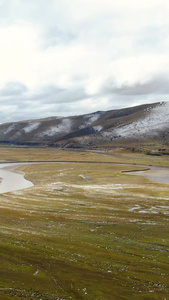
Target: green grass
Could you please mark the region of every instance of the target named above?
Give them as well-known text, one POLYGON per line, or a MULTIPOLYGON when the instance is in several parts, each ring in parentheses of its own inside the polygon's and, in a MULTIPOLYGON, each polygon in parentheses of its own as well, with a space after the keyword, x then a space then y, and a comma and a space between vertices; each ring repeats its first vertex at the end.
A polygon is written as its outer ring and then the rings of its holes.
POLYGON ((168 299, 169 289, 168 277, 169 273, 169 261, 168 257, 169 245, 169 223, 166 206, 169 206, 169 185, 154 183, 143 177, 127 175, 121 172, 135 168, 135 166, 112 164, 106 162, 129 162, 146 164, 168 165, 167 159, 161 158, 152 158, 139 154, 123 153, 104 155, 93 153, 71 152, 43 149, 5 149, 4 153, 1 148, 3 159, 24 161, 35 160, 53 160, 86 161, 86 163, 60 163, 54 164, 48 163, 36 165, 20 166, 20 170, 24 171, 27 178, 36 184, 33 188, 6 194, 0 195, 0 257, 1 261, 0 276, 0 299, 85 299, 89 300, 130 299, 168 299), (87 163, 93 161, 98 163, 87 163), (105 161, 106 163, 97 164, 105 161))

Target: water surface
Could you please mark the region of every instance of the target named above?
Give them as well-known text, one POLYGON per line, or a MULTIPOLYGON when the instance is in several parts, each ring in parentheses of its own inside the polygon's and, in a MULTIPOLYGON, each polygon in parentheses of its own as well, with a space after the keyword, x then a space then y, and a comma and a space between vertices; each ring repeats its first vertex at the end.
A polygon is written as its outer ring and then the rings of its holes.
POLYGON ((143 176, 149 179, 149 180, 161 183, 169 184, 169 168, 161 167, 151 166, 153 167, 149 167, 149 170, 140 171, 136 171, 126 172, 125 173, 132 175, 143 176))
POLYGON ((1 180, 0 187, 0 193, 5 193, 14 191, 31 187, 33 186, 33 183, 29 181, 24 178, 24 174, 16 172, 15 170, 11 170, 10 168, 16 167, 22 164, 18 163, 3 163, 1 164, 0 165, 0 176, 1 180))

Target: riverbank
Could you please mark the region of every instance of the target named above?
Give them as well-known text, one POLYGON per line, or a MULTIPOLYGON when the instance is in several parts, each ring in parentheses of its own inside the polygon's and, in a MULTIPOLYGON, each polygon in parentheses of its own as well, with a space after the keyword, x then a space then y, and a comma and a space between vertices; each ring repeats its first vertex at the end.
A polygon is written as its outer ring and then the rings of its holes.
MULTIPOLYGON (((34 164, 69 164, 102 164, 115 165, 135 167, 135 168, 139 167, 143 168, 143 165, 117 163, 105 162, 96 162, 92 161, 88 162, 80 161, 82 162, 72 161, 74 162, 68 161, 63 161, 55 162, 57 161, 49 162, 44 162, 40 161, 42 162, 31 162, 5 163, 1 163, 0 166, 0 193, 5 193, 32 187, 34 184, 30 181, 26 179, 25 180, 24 173, 18 171, 19 166, 34 164)), ((149 166, 144 166, 144 170, 132 170, 123 172, 123 173, 135 176, 143 176, 153 181, 162 183, 169 184, 169 168, 149 166)))

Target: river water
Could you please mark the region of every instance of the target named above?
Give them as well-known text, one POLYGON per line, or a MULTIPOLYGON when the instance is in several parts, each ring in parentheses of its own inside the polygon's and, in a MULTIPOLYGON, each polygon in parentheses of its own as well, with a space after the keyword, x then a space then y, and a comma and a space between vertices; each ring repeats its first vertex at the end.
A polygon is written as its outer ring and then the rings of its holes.
POLYGON ((143 176, 149 179, 149 180, 161 183, 169 184, 169 168, 161 167, 152 166, 150 167, 146 166, 150 169, 149 170, 143 171, 123 172, 130 175, 132 175, 143 176))
POLYGON ((15 167, 22 165, 19 163, 3 163, 1 164, 0 165, 0 176, 1 180, 0 187, 0 193, 5 193, 14 191, 31 187, 33 186, 33 183, 29 181, 24 178, 24 174, 20 173, 18 173, 14 170, 9 169, 15 167))

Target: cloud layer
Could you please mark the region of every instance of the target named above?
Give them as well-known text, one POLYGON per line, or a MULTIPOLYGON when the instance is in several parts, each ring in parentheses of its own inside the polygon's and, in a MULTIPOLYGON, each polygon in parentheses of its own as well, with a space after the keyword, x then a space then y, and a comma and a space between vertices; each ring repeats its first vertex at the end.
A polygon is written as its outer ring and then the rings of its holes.
POLYGON ((167 0, 141 1, 123 0, 119 1, 111 0, 97 0, 93 1, 85 0, 64 0, 60 1, 56 0, 31 0, 27 1, 17 0, 0 0, 0 92, 1 122, 5 122, 44 117, 55 115, 69 115, 89 113, 98 110, 105 110, 125 107, 144 103, 160 101, 168 101, 169 87, 169 58, 168 54, 169 40, 169 5, 167 0))

